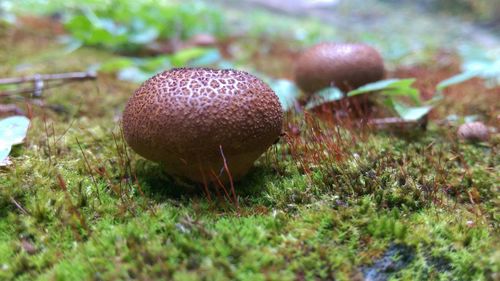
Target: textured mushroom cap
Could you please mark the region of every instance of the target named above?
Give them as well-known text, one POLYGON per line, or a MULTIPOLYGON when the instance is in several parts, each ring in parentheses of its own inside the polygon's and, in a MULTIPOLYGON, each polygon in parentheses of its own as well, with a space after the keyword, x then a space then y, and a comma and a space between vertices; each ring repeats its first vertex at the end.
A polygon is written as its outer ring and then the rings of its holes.
POLYGON ((301 54, 298 59, 295 66, 295 80, 298 86, 307 94, 311 94, 329 86, 334 85, 344 92, 347 92, 369 83, 383 79, 384 75, 384 69, 383 60, 378 51, 367 45, 361 44, 322 43, 308 49, 301 54))
POLYGON ((488 141, 489 137, 489 132, 488 127, 481 122, 472 122, 470 123, 462 124, 459 128, 457 133, 459 137, 460 138, 469 141, 473 142, 484 141, 488 141))
MULTIPOLYGON (((181 68, 166 71, 155 76, 144 82, 127 103, 122 120, 125 138, 128 143, 137 153, 150 160, 163 164, 168 173, 185 177, 197 182, 214 181, 213 174, 219 175, 224 166, 220 148, 221 145, 232 176, 236 180, 244 176, 257 158, 271 145, 275 142, 281 133, 283 117, 282 109, 277 97, 270 87, 254 76, 245 72, 233 70, 216 70, 204 68, 181 68)), ((221 180, 228 181, 225 175, 221 180)))

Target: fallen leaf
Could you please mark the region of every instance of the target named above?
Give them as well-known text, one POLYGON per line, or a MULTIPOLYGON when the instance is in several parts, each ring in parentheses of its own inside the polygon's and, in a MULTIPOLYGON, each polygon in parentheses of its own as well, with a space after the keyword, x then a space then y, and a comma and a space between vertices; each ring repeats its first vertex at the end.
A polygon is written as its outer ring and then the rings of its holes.
POLYGON ((0 120, 0 166, 5 166, 9 165, 8 154, 9 156, 12 146, 14 145, 22 143, 25 137, 30 123, 29 119, 23 116, 13 116, 0 120))

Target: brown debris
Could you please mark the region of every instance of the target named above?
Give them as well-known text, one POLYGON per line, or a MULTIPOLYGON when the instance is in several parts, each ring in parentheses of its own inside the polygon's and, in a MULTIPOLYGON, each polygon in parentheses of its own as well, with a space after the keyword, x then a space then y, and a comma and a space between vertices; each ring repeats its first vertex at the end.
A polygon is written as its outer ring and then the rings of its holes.
POLYGON ((18 115, 25 115, 24 111, 17 106, 13 104, 0 104, 0 118, 1 118, 18 115))

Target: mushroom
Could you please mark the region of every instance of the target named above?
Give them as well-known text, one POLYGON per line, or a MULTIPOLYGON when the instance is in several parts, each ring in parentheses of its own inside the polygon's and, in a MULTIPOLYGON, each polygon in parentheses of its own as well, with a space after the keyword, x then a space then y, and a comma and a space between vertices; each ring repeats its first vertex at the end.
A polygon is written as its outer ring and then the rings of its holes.
POLYGON ((490 136, 489 133, 488 127, 481 122, 469 122, 471 123, 466 123, 461 125, 459 128, 457 133, 459 138, 469 141, 473 142, 488 141, 490 136))
POLYGON ((234 180, 241 179, 251 167, 256 159, 279 138, 282 129, 283 113, 278 98, 268 85, 249 73, 235 70, 218 70, 206 68, 179 68, 162 72, 146 81, 142 85, 129 100, 123 113, 122 122, 125 139, 134 151, 148 159, 162 164, 167 173, 186 178, 196 182, 207 182, 219 180, 229 182, 228 170, 234 180))
POLYGON ((380 54, 373 48, 365 44, 361 44, 321 43, 303 52, 299 57, 295 66, 295 80, 298 86, 304 91, 306 95, 311 95, 316 92, 332 85, 338 88, 344 93, 369 83, 383 79, 384 75, 384 69, 383 60, 380 54))

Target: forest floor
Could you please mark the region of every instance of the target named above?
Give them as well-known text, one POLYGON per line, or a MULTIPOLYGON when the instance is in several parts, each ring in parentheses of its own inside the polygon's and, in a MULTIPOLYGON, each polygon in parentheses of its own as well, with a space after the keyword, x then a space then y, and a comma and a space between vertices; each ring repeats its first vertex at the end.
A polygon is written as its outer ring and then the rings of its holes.
MULTIPOLYGON (((286 136, 258 160, 248 176, 236 184, 239 207, 225 199, 208 198, 199 186, 179 181, 164 174, 159 166, 136 155, 122 139, 119 121, 124 105, 138 85, 116 79, 115 75, 100 73, 96 81, 73 83, 45 91, 43 100, 4 99, 1 103, 16 103, 32 120, 24 145, 13 150, 12 165, 0 168, 0 280, 372 280, 498 280, 500 269, 499 197, 500 177, 500 135, 494 132, 489 142, 473 144, 457 139, 457 124, 446 120, 451 114, 462 117, 473 115, 492 128, 499 129, 499 88, 488 88, 481 79, 473 79, 446 89, 444 99, 431 113, 427 129, 400 133, 354 128, 349 124, 333 124, 310 113, 287 113, 283 129, 286 136)), ((117 57, 110 52, 85 47, 65 54, 55 36, 59 31, 43 19, 33 27, 1 26, 0 41, 8 47, 0 49, 1 77, 84 70, 90 66, 117 57)), ((411 48, 402 56, 394 57, 394 44, 383 45, 383 39, 371 39, 388 58, 388 77, 415 77, 417 87, 425 98, 432 97, 436 84, 460 71, 460 56, 448 49, 436 47, 422 55, 411 56, 411 48)), ((248 49, 246 55, 235 59, 272 77, 291 78, 290 66, 301 48, 295 44, 264 36, 240 39, 242 45, 271 47, 248 49)), ((276 19, 262 12, 269 22, 276 19)), ((287 18, 285 25, 295 21, 287 18)))

